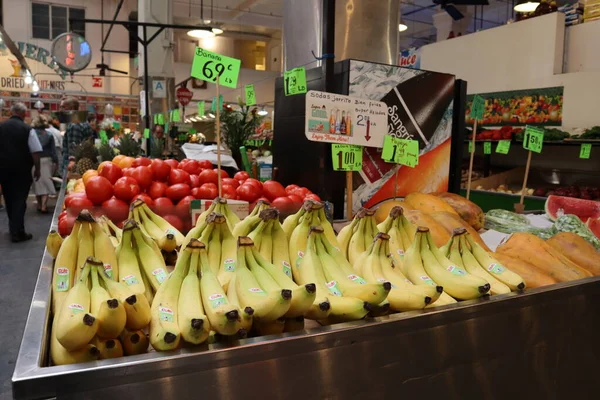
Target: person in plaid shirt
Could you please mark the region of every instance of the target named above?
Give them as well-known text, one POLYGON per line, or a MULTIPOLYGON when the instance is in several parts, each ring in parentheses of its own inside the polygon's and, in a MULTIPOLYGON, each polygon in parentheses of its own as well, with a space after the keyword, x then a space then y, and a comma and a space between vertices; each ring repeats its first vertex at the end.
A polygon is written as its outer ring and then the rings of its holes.
MULTIPOLYGON (((72 155, 74 148, 88 138, 93 137, 93 130, 88 122, 80 122, 75 119, 68 126, 63 139, 63 168, 67 168, 69 163, 69 156, 72 155)), ((61 102, 60 109, 66 111, 79 111, 79 101, 73 97, 67 97, 61 102)))

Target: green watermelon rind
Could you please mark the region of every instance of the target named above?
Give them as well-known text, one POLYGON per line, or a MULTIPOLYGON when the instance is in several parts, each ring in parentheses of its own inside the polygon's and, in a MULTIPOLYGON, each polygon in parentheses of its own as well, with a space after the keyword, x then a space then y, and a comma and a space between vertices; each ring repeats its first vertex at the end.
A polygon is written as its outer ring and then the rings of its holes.
POLYGON ((549 219, 555 222, 559 216, 567 214, 576 215, 582 222, 586 222, 590 218, 600 218, 600 202, 592 200, 580 199, 553 195, 549 195, 545 203, 545 212, 549 219))

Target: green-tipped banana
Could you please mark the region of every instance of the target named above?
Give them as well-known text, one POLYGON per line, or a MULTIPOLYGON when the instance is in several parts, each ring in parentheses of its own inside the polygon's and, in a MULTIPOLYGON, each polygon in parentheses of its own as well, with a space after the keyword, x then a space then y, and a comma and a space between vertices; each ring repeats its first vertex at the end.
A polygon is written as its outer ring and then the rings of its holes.
POLYGON ((510 293, 511 289, 506 285, 501 282, 485 270, 483 268, 464 243, 464 235, 455 238, 455 241, 460 241, 460 247, 462 255, 462 261, 465 269, 471 274, 479 277, 490 283, 490 291, 491 295, 510 293))

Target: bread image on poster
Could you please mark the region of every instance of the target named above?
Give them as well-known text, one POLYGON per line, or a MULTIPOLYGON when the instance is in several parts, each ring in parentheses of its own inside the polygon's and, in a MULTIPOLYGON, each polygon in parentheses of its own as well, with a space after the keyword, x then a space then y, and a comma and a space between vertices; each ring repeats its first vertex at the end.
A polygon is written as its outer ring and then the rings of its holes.
POLYGON ((369 99, 383 101, 388 105, 388 121, 387 134, 402 139, 418 140, 419 144, 419 164, 414 168, 385 162, 381 158, 381 148, 363 148, 363 168, 359 173, 363 182, 354 192, 353 207, 355 213, 361 206, 370 208, 397 197, 403 197, 409 193, 417 191, 422 192, 447 191, 450 161, 450 139, 452 128, 453 101, 455 77, 452 75, 353 60, 350 62, 349 95, 369 99), (398 183, 395 182, 398 168, 398 183))

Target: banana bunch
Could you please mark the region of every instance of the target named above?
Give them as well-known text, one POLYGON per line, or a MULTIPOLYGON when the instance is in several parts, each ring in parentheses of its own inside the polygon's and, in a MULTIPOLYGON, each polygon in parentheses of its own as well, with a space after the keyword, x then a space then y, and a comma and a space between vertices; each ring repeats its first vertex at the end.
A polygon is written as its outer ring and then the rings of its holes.
POLYGON ((239 217, 231 210, 225 198, 217 197, 212 202, 209 206, 205 211, 201 213, 196 222, 196 227, 204 223, 207 217, 212 213, 217 213, 223 215, 226 219, 230 230, 233 231, 235 225, 239 223, 240 221, 239 217))
POLYGON ((339 247, 338 241, 332 226, 325 214, 324 204, 317 201, 307 200, 298 212, 287 217, 283 223, 282 227, 289 239, 289 259, 291 266, 294 280, 298 281, 298 268, 307 247, 309 233, 312 226, 320 226, 328 240, 334 247, 339 247))
POLYGON ((147 205, 144 201, 138 199, 133 202, 130 207, 129 218, 134 220, 140 227, 146 236, 151 237, 158 245, 160 249, 166 252, 171 252, 176 248, 182 246, 185 236, 180 232, 167 221, 160 216, 154 213, 147 205))
POLYGON ((217 277, 225 292, 227 292, 231 279, 236 269, 237 261, 237 242, 229 227, 226 216, 216 212, 212 212, 202 219, 198 218, 198 225, 188 232, 183 243, 186 245, 193 239, 199 240, 206 246, 210 268, 217 277))
POLYGON ((402 271, 409 280, 416 285, 443 285, 444 292, 435 305, 436 306, 454 303, 456 299, 460 300, 475 299, 488 293, 491 285, 485 280, 468 272, 448 259, 444 253, 436 246, 427 227, 418 227, 413 243, 405 254, 402 267, 402 271))
POLYGON ((113 245, 116 249, 122 238, 122 230, 113 223, 110 219, 103 215, 96 218, 96 220, 102 229, 108 234, 113 245))
MULTIPOLYGON (((60 245, 56 254, 52 279, 52 310, 54 314, 69 291, 78 280, 88 257, 97 256, 103 264, 103 268, 108 271, 112 279, 118 280, 118 262, 113 244, 108 235, 99 225, 89 211, 82 210, 76 219, 72 232, 60 245)), ((58 242, 57 238, 51 233, 46 241, 58 242)), ((57 247, 50 243, 49 252, 51 247, 57 247)))
POLYGON ((262 211, 267 209, 272 208, 269 202, 261 199, 257 201, 252 211, 249 215, 249 217, 255 216, 259 215, 262 211))
POLYGON ((477 243, 473 240, 470 234, 463 228, 458 228, 453 230, 453 235, 449 241, 440 251, 448 257, 448 259, 461 268, 465 269, 468 273, 479 277, 490 283, 490 291, 491 295, 508 293, 512 291, 521 290, 525 289, 525 282, 520 276, 507 268, 496 260, 477 243))
POLYGON ((365 252, 378 232, 376 221, 374 217, 375 212, 364 208, 359 210, 355 217, 350 223, 340 230, 337 239, 339 243, 339 248, 352 265, 355 265, 360 255, 365 252))
POLYGON ((77 281, 60 304, 55 313, 52 328, 50 344, 50 354, 53 364, 60 365, 83 362, 93 360, 119 357, 125 354, 138 354, 147 350, 147 344, 143 347, 144 334, 138 332, 135 340, 127 334, 128 330, 139 330, 146 327, 150 321, 150 307, 145 297, 135 295, 125 284, 115 281, 108 276, 108 271, 101 260, 89 256, 77 281), (91 275, 91 289, 88 287, 91 275))
POLYGON ((408 220, 404 215, 402 206, 394 206, 385 220, 377 226, 378 232, 382 232, 389 235, 389 246, 391 253, 398 259, 402 260, 406 251, 412 243, 414 238, 414 229, 408 220))
POLYGON ((391 289, 387 297, 391 309, 398 312, 416 310, 422 309, 438 300, 443 292, 443 287, 435 285, 427 285, 419 286, 414 284, 401 272, 401 268, 390 255, 391 240, 389 235, 383 232, 379 232, 366 252, 362 262, 361 274, 368 283, 387 283, 391 289))

